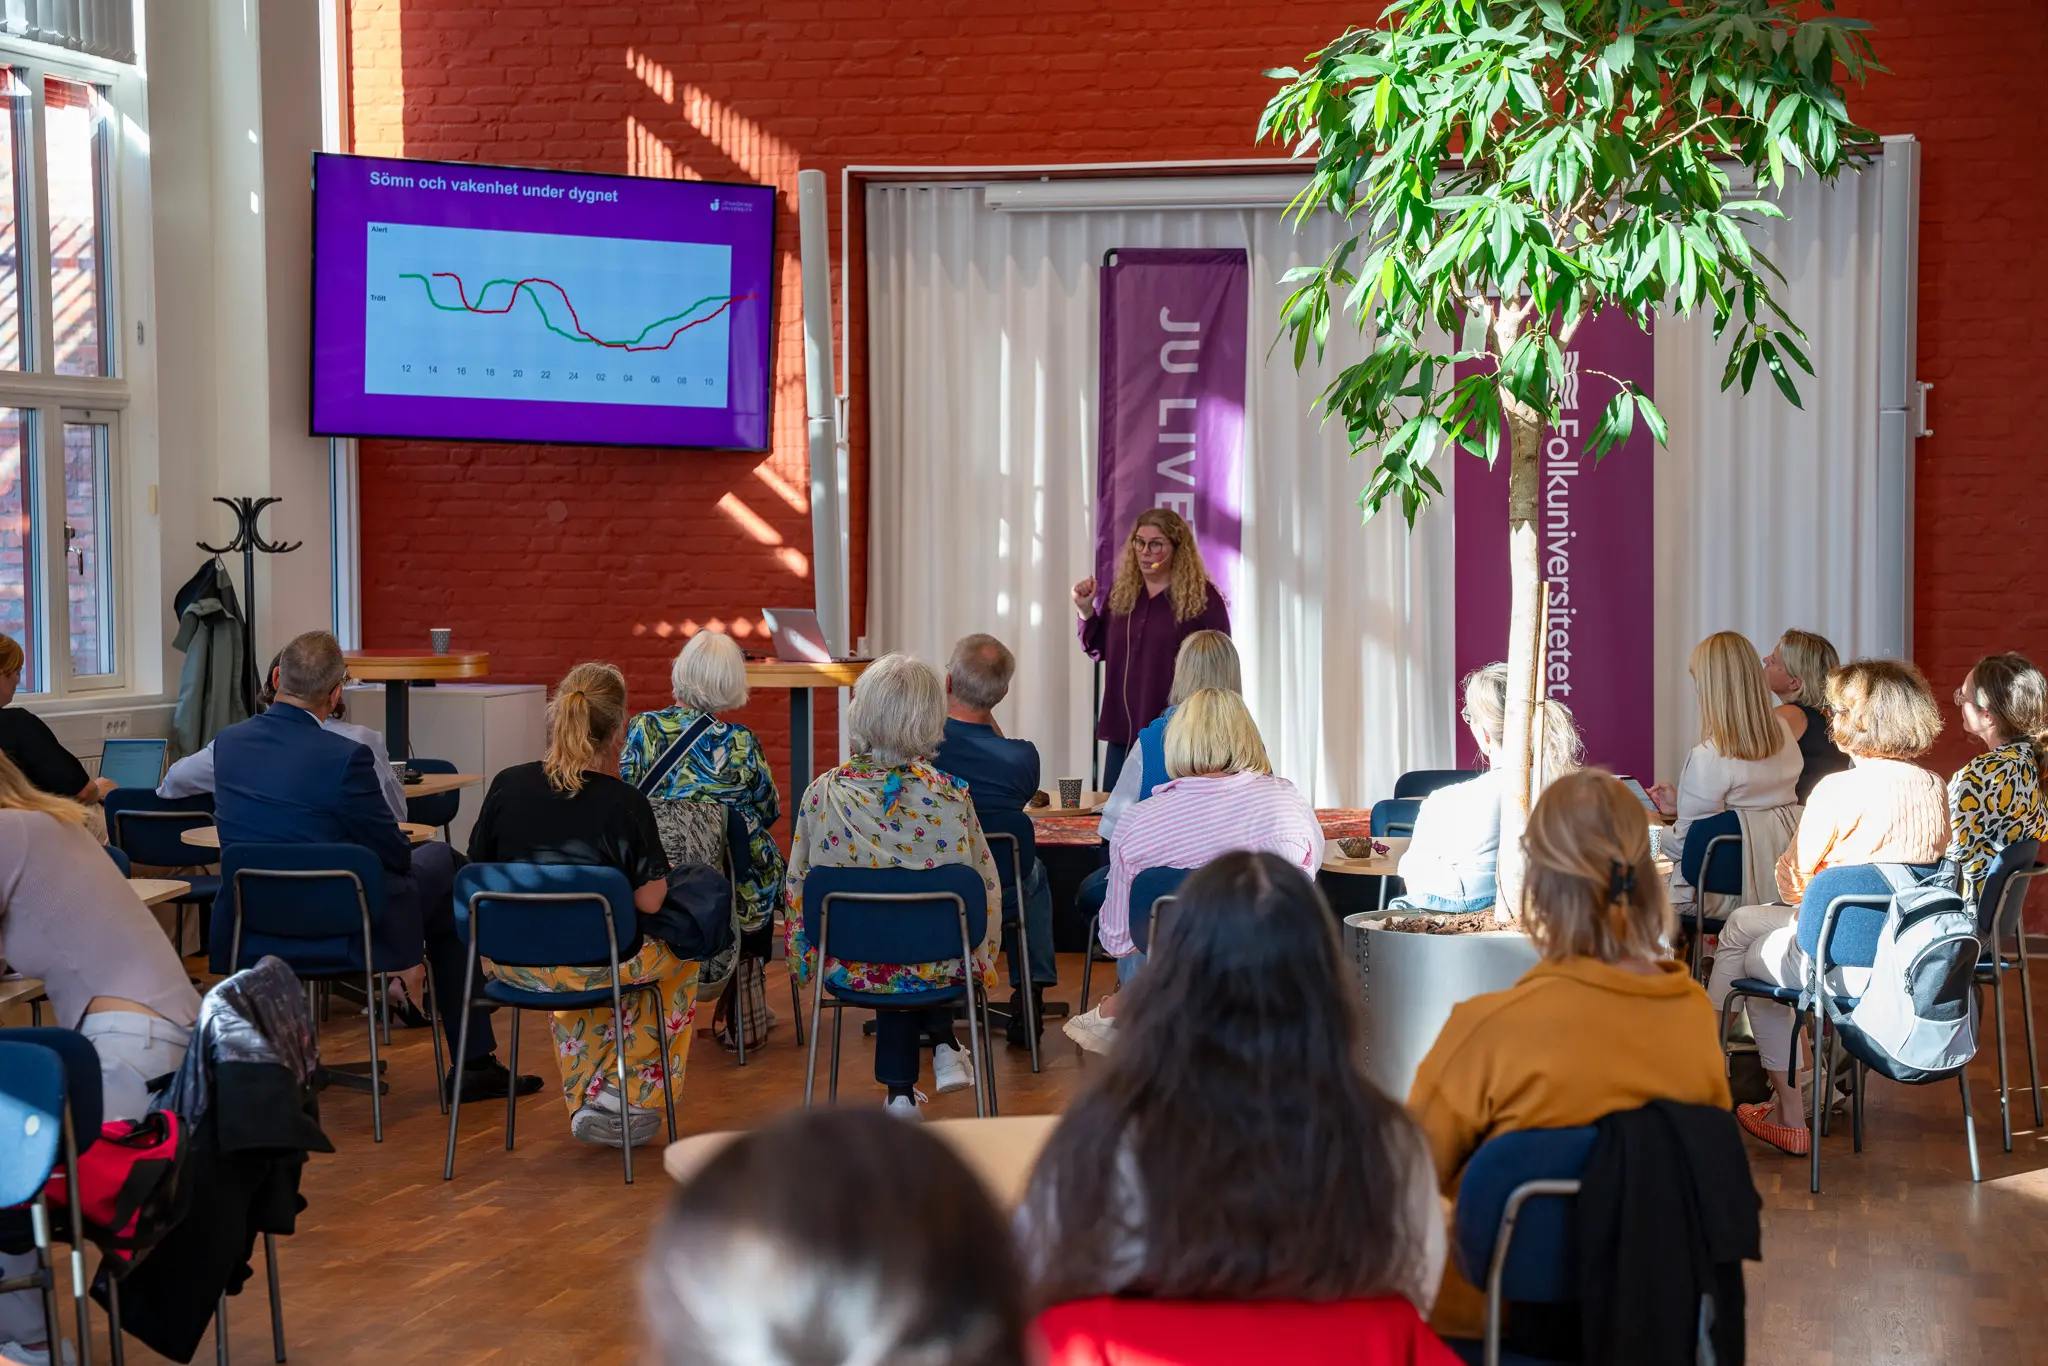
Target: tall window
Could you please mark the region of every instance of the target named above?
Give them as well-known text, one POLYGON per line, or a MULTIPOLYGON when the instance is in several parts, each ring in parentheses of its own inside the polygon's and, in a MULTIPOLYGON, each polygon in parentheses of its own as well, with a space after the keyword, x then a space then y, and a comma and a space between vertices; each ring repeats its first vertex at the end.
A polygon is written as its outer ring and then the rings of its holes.
POLYGON ((120 368, 114 199, 119 141, 110 94, 118 78, 87 59, 47 58, 38 48, 0 42, 0 630, 21 642, 28 656, 23 692, 58 696, 121 686, 126 680, 124 608, 119 592, 121 421, 129 396, 120 368))

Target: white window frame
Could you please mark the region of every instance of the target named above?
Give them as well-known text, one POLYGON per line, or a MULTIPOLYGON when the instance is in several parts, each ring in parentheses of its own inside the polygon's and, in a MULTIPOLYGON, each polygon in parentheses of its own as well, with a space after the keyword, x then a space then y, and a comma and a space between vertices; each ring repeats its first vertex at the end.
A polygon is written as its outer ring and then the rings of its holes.
POLYGON ((34 370, 0 370, 0 407, 32 411, 33 495, 29 564, 38 576, 33 597, 41 617, 28 623, 41 678, 23 680, 23 697, 41 704, 122 694, 153 669, 139 668, 134 606, 150 596, 131 554, 129 433, 153 425, 154 368, 139 338, 146 307, 129 307, 130 293, 147 300, 147 158, 130 155, 147 113, 141 69, 20 39, 0 37, 0 64, 17 71, 28 88, 27 149, 21 193, 20 265, 28 296, 25 318, 34 370), (54 371, 45 98, 45 76, 93 85, 106 101, 108 122, 103 200, 97 247, 102 260, 104 351, 108 376, 61 376, 54 371), (106 488, 100 492, 108 527, 101 578, 110 588, 100 628, 111 636, 115 668, 107 674, 74 674, 70 648, 70 605, 65 583, 64 425, 77 419, 105 423, 110 430, 106 488))

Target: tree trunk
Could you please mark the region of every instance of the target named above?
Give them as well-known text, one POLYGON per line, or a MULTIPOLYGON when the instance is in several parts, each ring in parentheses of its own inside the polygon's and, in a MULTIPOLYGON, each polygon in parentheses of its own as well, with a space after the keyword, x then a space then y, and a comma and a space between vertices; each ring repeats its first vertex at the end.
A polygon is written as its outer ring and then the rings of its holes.
POLYGON ((1534 764, 1532 731, 1541 666, 1542 585, 1539 573, 1539 534, 1541 423, 1538 413, 1502 394, 1510 435, 1509 518, 1511 596, 1507 668, 1508 674, 1502 751, 1494 756, 1494 767, 1501 772, 1502 788, 1496 918, 1504 922, 1519 916, 1525 872, 1521 843, 1531 805, 1534 764))

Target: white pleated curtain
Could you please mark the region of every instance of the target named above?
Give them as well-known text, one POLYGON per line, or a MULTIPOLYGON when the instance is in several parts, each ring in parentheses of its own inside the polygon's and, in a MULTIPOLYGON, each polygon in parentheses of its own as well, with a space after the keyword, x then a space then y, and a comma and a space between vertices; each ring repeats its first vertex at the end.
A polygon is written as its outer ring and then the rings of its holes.
MULTIPOLYGON (((1370 345, 1347 327, 1333 327, 1327 362, 1295 371, 1288 347, 1273 348, 1287 268, 1322 258, 1342 233, 1327 217, 1296 231, 1275 210, 992 212, 979 186, 877 185, 867 190, 871 493, 869 633, 873 649, 903 649, 940 663, 959 635, 989 630, 1018 654, 1018 678, 999 716, 1007 732, 1037 742, 1051 778, 1088 773, 1093 668, 1076 643, 1069 587, 1093 569, 1100 268, 1105 252, 1118 247, 1246 247, 1252 265, 1243 577, 1231 619, 1246 671, 1246 697, 1277 767, 1319 806, 1363 806, 1388 794, 1402 770, 1454 763, 1453 524, 1445 505, 1426 510, 1412 532, 1392 513, 1362 524, 1356 500, 1369 469, 1314 407, 1326 380, 1370 345)), ((1875 435, 1875 184, 1793 191, 1793 223, 1765 245, 1791 278, 1790 308, 1807 323, 1817 370, 1803 414, 1769 391, 1747 399, 1719 394, 1720 353, 1702 322, 1666 322, 1658 337, 1657 392, 1674 428, 1671 450, 1658 458, 1657 640, 1659 756, 1669 777, 1697 727, 1684 654, 1708 630, 1742 628, 1763 646, 1786 624, 1828 632, 1850 655, 1881 613, 1862 572, 1879 551, 1867 529, 1875 435)))

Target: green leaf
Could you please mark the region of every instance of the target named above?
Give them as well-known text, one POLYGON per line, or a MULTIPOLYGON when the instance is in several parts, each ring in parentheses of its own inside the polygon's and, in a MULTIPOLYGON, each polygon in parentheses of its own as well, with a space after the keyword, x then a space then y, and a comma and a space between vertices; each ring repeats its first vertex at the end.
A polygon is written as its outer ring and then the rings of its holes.
POLYGON ((1668 445, 1668 426, 1662 413, 1648 395, 1637 392, 1635 396, 1635 405, 1656 441, 1659 445, 1668 445))
POLYGON ((1617 75, 1623 75, 1634 60, 1635 50, 1635 39, 1633 34, 1623 32, 1600 53, 1599 62, 1603 67, 1617 75))
POLYGON ((1625 442, 1632 433, 1636 410, 1628 390, 1623 390, 1615 395, 1603 409, 1588 439, 1586 449, 1598 463, 1608 451, 1625 442))

